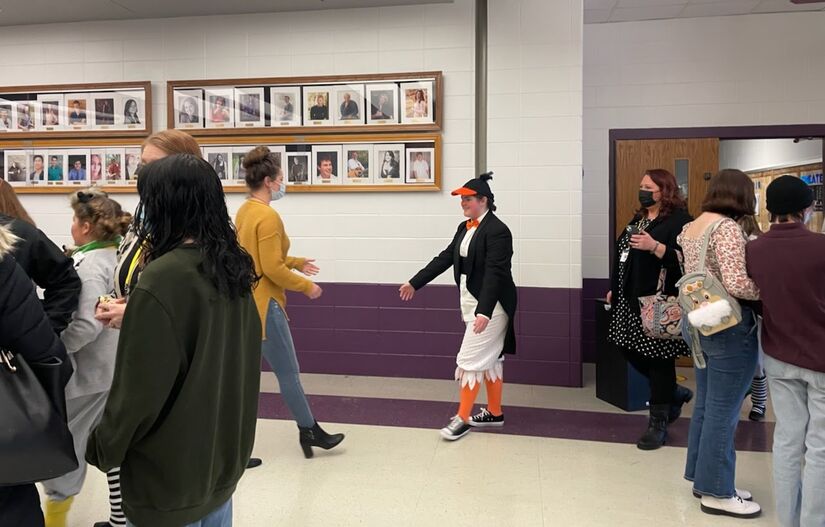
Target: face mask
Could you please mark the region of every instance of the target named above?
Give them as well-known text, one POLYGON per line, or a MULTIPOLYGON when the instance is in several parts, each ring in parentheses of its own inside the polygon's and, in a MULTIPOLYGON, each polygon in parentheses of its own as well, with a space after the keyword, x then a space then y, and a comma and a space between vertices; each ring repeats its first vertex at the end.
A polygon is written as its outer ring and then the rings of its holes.
POLYGON ((282 183, 279 184, 279 188, 277 191, 271 190, 271 198, 274 202, 275 201, 282 199, 285 195, 285 185, 282 183))
POLYGON ((653 197, 654 192, 645 190, 639 190, 639 201, 642 207, 651 207, 657 203, 653 197))

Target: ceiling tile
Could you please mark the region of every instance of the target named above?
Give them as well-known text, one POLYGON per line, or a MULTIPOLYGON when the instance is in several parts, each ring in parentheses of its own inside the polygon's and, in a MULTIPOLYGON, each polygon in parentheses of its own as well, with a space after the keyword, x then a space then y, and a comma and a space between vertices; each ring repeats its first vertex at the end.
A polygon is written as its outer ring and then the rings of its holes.
POLYGON ((758 4, 760 0, 726 0, 724 1, 709 3, 691 3, 686 6, 680 15, 683 18, 718 16, 738 15, 749 14, 758 4))
POLYGON ((644 20, 678 18, 684 8, 684 5, 677 5, 675 6, 665 6, 642 8, 614 8, 609 22, 637 21, 644 20))
POLYGON ((584 10, 584 24, 604 23, 609 21, 610 15, 611 10, 607 9, 602 10, 584 10))
POLYGON ((825 3, 807 4, 793 4, 788 1, 790 0, 762 0, 753 11, 755 13, 768 13, 785 12, 808 11, 818 11, 825 10, 825 3))
POLYGON ((616 4, 618 0, 584 0, 584 10, 609 10, 613 8, 616 4))

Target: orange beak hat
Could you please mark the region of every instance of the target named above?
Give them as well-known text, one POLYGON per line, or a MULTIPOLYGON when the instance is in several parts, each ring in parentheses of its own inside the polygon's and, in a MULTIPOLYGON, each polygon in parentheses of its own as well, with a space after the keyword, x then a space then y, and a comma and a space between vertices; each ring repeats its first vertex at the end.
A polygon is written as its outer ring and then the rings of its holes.
POLYGON ((457 196, 483 196, 487 197, 489 201, 493 201, 494 196, 489 186, 488 181, 492 179, 493 172, 491 171, 480 175, 476 178, 470 180, 461 187, 452 191, 450 195, 457 196))

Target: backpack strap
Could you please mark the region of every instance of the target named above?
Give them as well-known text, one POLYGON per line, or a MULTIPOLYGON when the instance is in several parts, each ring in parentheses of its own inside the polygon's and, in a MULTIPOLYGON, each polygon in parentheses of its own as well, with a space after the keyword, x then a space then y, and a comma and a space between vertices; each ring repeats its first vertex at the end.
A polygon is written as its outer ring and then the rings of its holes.
POLYGON ((709 248, 710 240, 712 235, 726 218, 718 220, 709 226, 704 233, 702 246, 700 254, 699 267, 697 270, 698 273, 705 273, 706 269, 707 252, 709 248))

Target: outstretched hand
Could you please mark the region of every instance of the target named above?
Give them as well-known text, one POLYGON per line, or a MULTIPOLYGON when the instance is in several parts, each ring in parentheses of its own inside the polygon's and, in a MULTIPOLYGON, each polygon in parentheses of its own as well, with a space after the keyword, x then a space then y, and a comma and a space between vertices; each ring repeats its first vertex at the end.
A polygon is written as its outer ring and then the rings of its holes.
POLYGON ((415 292, 415 288, 408 282, 404 284, 399 288, 400 297, 402 301, 407 301, 411 300, 414 296, 415 292))
POLYGON ((307 276, 314 276, 318 274, 320 270, 320 268, 314 264, 315 260, 313 259, 306 259, 304 265, 300 268, 300 272, 307 276))

